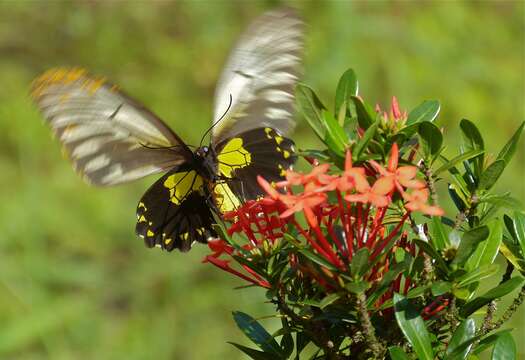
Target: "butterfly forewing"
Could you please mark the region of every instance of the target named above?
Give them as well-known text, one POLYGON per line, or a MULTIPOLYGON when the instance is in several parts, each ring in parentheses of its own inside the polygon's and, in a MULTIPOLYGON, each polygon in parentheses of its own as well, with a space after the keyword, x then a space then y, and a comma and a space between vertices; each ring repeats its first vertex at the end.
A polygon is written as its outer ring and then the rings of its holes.
POLYGON ((293 141, 283 136, 274 129, 266 127, 251 130, 225 140, 217 145, 217 166, 219 178, 214 188, 214 196, 218 208, 222 213, 234 210, 244 201, 257 198, 265 194, 256 182, 258 174, 270 182, 282 180, 286 170, 290 169, 296 160, 293 141))
POLYGON ((187 252, 195 241, 206 243, 208 237, 216 235, 211 227, 215 221, 208 205, 204 179, 190 166, 185 165, 169 172, 152 185, 141 199, 137 208, 137 221, 136 232, 145 242, 148 247, 157 246, 169 251, 176 248, 187 252))
POLYGON ((301 56, 303 45, 303 23, 291 9, 281 9, 275 11, 271 11, 261 16, 254 22, 240 39, 231 53, 218 83, 215 94, 215 107, 213 124, 217 123, 212 132, 212 143, 216 144, 225 139, 255 128, 268 127, 273 128, 286 135, 294 128, 295 124, 293 117, 294 97, 294 89, 301 71, 301 56), (221 116, 227 108, 232 96, 232 105, 225 118, 219 121, 221 116))
POLYGON ((129 181, 148 175, 164 171, 191 159, 191 152, 178 136, 154 114, 104 80, 90 76, 83 69, 53 69, 45 73, 35 80, 32 89, 32 97, 53 131, 65 149, 76 170, 81 174, 86 181, 95 185, 112 185, 129 181))

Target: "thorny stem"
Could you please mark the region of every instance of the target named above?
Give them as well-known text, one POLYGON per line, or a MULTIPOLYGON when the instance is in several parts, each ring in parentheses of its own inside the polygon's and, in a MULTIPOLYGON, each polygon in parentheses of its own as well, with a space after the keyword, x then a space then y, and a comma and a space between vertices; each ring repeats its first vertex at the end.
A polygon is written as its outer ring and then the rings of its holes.
POLYGON ((449 310, 445 316, 446 316, 448 322, 449 322, 451 329, 451 333, 452 333, 456 330, 458 321, 457 323, 458 316, 456 304, 456 297, 452 295, 449 306, 449 310))
POLYGON ((438 202, 438 195, 435 187, 435 183, 434 176, 432 172, 431 168, 427 167, 426 163, 423 160, 420 166, 420 167, 424 174, 425 178, 425 182, 427 183, 430 194, 431 199, 433 204, 437 204, 438 202))
POLYGON ((365 336, 365 338, 372 351, 374 358, 382 358, 384 352, 384 348, 378 340, 375 335, 375 331, 370 319, 366 305, 366 295, 363 293, 359 293, 357 296, 357 303, 358 311, 361 321, 361 327, 365 336))
MULTIPOLYGON (((488 305, 486 314, 483 321, 480 329, 477 335, 485 335, 493 329, 494 324, 492 324, 493 319, 496 309, 497 309, 496 304, 496 300, 492 300, 488 305)), ((509 280, 515 267, 511 263, 507 261, 507 267, 505 272, 502 277, 500 284, 501 284, 509 280)), ((475 344, 479 343, 479 341, 475 344)))
POLYGON ((459 213, 456 217, 456 219, 453 230, 458 230, 464 222, 474 215, 477 207, 478 198, 476 194, 472 194, 469 200, 469 203, 467 208, 459 213))
POLYGON ((490 326, 490 331, 495 330, 501 327, 505 322, 509 320, 512 316, 518 309, 525 299, 525 286, 523 286, 520 291, 518 295, 514 300, 510 306, 506 309, 504 313, 499 320, 490 326))

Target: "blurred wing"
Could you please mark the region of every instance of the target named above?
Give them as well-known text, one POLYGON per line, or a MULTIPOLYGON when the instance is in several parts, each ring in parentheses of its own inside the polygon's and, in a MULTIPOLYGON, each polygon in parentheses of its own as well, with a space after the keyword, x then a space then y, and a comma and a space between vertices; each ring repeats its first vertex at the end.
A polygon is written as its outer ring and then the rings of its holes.
POLYGON ((285 135, 294 129, 295 123, 293 117, 294 95, 294 88, 300 72, 303 41, 303 22, 289 9, 282 9, 264 14, 254 22, 240 39, 230 55, 217 86, 215 94, 214 119, 213 124, 217 122, 226 110, 232 96, 232 105, 226 116, 212 130, 212 143, 217 144, 222 140, 252 129, 268 127, 273 128, 285 135))
POLYGON ((136 233, 143 239, 148 247, 159 247, 170 252, 176 248, 184 252, 189 251, 195 241, 205 243, 210 236, 216 236, 212 226, 215 221, 207 202, 204 179, 193 169, 186 164, 170 171, 151 186, 142 197, 137 208, 137 218, 136 233))
POLYGON ((60 140, 76 171, 89 183, 100 186, 113 185, 134 180, 152 174, 166 170, 191 158, 191 151, 175 133, 161 120, 157 116, 104 80, 91 77, 82 69, 54 69, 45 73, 34 81, 31 94, 38 107, 55 135, 60 140))

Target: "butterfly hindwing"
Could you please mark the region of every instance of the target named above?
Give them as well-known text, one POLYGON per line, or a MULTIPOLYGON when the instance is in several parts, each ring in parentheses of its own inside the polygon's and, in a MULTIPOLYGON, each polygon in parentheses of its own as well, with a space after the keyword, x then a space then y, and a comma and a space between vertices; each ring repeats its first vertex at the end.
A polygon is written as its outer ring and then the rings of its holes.
POLYGON ((115 86, 102 79, 91 76, 84 69, 65 69, 60 68, 47 71, 34 81, 31 93, 34 100, 53 132, 62 144, 75 169, 87 182, 101 186, 112 185, 130 181, 148 175, 164 171, 191 159, 191 152, 181 139, 159 118, 139 103, 123 93, 115 86))
POLYGON ((194 170, 189 165, 184 165, 169 172, 152 185, 143 196, 137 208, 137 220, 136 231, 139 236, 143 238, 148 247, 157 246, 169 251, 177 248, 184 252, 189 250, 194 242, 206 243, 208 238, 215 235, 212 226, 214 220, 207 201, 205 180, 194 170))
POLYGON ((222 213, 236 209, 245 200, 255 199, 265 194, 257 183, 257 175, 261 176, 270 182, 276 182, 282 180, 286 170, 291 168, 296 159, 293 141, 283 136, 274 129, 266 127, 250 130, 223 141, 216 147, 217 166, 219 178, 214 188, 215 202, 222 213))

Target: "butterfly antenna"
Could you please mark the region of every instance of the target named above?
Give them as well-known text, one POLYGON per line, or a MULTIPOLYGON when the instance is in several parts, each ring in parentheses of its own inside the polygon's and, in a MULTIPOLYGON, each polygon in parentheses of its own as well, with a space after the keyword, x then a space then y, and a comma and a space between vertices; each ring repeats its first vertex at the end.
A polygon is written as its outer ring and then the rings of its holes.
POLYGON ((232 96, 230 93, 229 98, 229 104, 226 110, 220 118, 215 122, 212 125, 203 135, 200 141, 199 146, 199 147, 203 145, 202 144, 207 134, 222 120, 223 120, 226 115, 230 109, 232 105, 232 96))
MULTIPOLYGON (((153 150, 159 150, 174 149, 178 147, 182 147, 185 145, 177 145, 157 147, 150 146, 146 144, 143 143, 139 143, 142 147, 153 150)), ((187 144, 185 146, 192 148, 196 148, 196 146, 187 144)))

